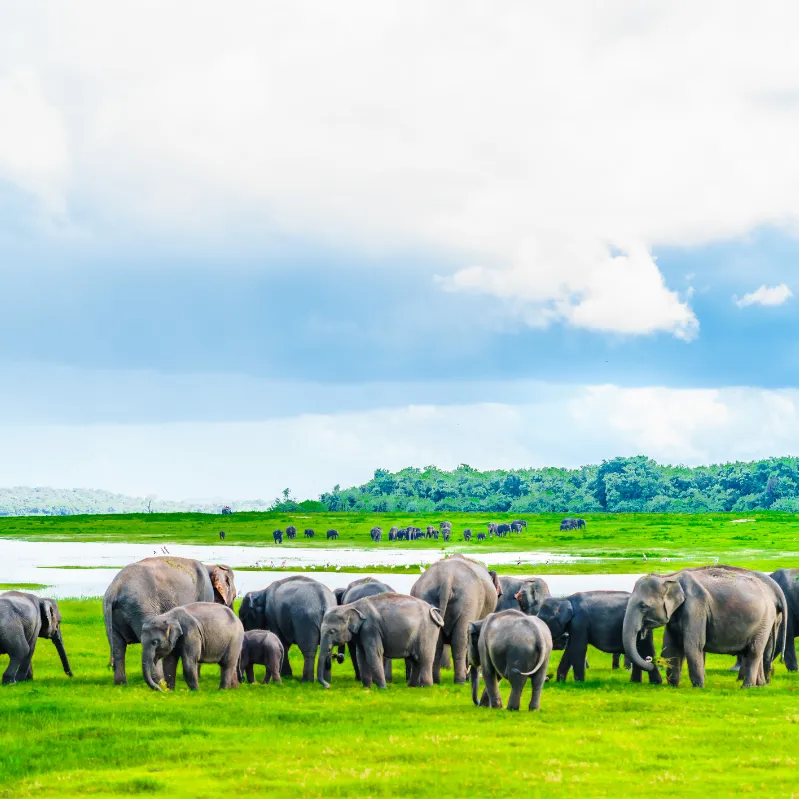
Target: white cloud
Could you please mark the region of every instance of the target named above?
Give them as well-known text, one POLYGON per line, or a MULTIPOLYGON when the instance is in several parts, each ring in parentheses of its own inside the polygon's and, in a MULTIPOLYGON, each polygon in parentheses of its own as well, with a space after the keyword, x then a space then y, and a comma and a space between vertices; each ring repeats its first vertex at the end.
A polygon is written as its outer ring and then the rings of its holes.
POLYGON ((741 298, 733 298, 734 303, 740 308, 756 305, 767 306, 774 306, 781 305, 793 296, 791 289, 786 284, 782 283, 773 287, 769 287, 762 285, 756 290, 746 294, 741 298))
MULTIPOLYGON (((514 315, 533 325, 566 324, 632 334, 665 331, 687 339, 696 334, 697 321, 688 301, 667 286, 650 254, 657 245, 686 246, 743 234, 760 225, 799 225, 799 160, 793 156, 799 132, 799 52, 791 35, 799 20, 799 7, 776 1, 745 5, 677 1, 643 12, 635 0, 562 4, 509 3, 499 15, 491 4, 358 2, 238 3, 221 15, 213 2, 196 2, 189 17, 180 6, 151 2, 122 5, 89 0, 79 4, 28 3, 0 29, 0 77, 28 63, 65 124, 82 208, 95 205, 118 220, 195 240, 266 225, 296 235, 372 250, 427 249, 455 266, 444 286, 503 297, 514 315)), ((54 196, 66 191, 57 169, 44 182, 54 196)), ((49 129, 30 118, 30 134, 49 129)))
MULTIPOLYGON (((611 386, 539 387, 534 400, 520 404, 478 403, 456 406, 417 405, 333 414, 313 414, 254 422, 68 425, 3 424, 0 428, 0 485, 51 485, 57 487, 97 487, 142 496, 153 492, 163 498, 271 498, 288 486, 298 496, 314 496, 338 483, 344 486, 365 482, 377 466, 394 470, 408 465, 453 468, 462 462, 481 468, 560 465, 573 467, 620 455, 646 454, 662 462, 694 464, 794 454, 799 450, 799 391, 734 388, 687 390, 656 388, 630 389, 611 386)), ((530 396, 530 391, 509 391, 510 396, 530 396)))

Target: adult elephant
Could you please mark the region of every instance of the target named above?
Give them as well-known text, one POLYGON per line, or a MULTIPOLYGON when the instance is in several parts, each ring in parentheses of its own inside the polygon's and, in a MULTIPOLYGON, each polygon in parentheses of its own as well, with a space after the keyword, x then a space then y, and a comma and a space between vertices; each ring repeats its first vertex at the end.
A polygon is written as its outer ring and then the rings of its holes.
MULTIPOLYGON (((292 676, 288 653, 290 645, 296 644, 303 654, 304 660, 302 681, 311 683, 314 679, 314 664, 320 641, 322 620, 327 611, 337 606, 336 597, 330 589, 309 577, 298 575, 284 578, 274 582, 264 590, 246 593, 239 610, 239 615, 245 630, 266 629, 275 633, 283 644, 284 654, 281 670, 282 675, 292 676)), ((325 670, 329 677, 330 663, 325 662, 325 670)), ((343 661, 343 653, 339 653, 339 661, 343 661)))
POLYGON ((125 654, 128 644, 140 643, 143 624, 148 620, 179 606, 195 602, 213 602, 232 607, 236 594, 233 572, 227 565, 206 565, 197 560, 168 556, 147 558, 127 566, 114 577, 103 598, 103 609, 106 632, 111 652, 111 663, 116 684, 126 684, 125 654))
POLYGON ((61 632, 61 616, 56 601, 48 598, 41 598, 26 592, 8 591, 0 594, 0 654, 9 654, 10 661, 2 677, 2 683, 6 684, 33 679, 32 660, 38 638, 48 638, 52 640, 61 661, 64 672, 69 677, 73 676, 64 647, 61 632))
POLYGON ((704 687, 705 673, 704 653, 741 655, 743 688, 764 684, 771 664, 764 661, 774 641, 784 640, 787 613, 776 608, 773 593, 767 584, 751 571, 727 566, 687 568, 668 575, 647 575, 637 580, 628 603, 623 626, 624 652, 633 665, 649 672, 656 668, 653 662, 640 657, 636 643, 642 632, 665 626, 662 657, 670 661, 667 674, 670 685, 679 686, 683 660, 687 660, 691 682, 696 687, 704 687))
MULTIPOLYGON (((394 589, 381 581, 368 577, 353 581, 345 588, 334 589, 334 594, 339 606, 351 603, 368 596, 372 596, 384 593, 395 593, 394 589)), ((356 648, 352 643, 348 643, 348 649, 353 666, 356 680, 361 680, 360 672, 357 659, 356 648)), ((384 661, 384 671, 386 680, 392 683, 392 662, 387 657, 384 661)))
POLYGON ((780 569, 774 572, 770 576, 782 589, 787 602, 786 625, 783 660, 788 670, 792 672, 799 670, 796 648, 795 639, 799 634, 799 568, 792 569, 780 569))
POLYGON ((496 612, 508 609, 521 610, 528 615, 535 615, 541 602, 551 595, 548 585, 543 579, 532 577, 500 575, 499 580, 502 593, 497 602, 496 612))
POLYGON ((483 565, 458 554, 430 565, 411 588, 411 595, 424 600, 434 607, 439 608, 444 621, 439 637, 433 673, 434 682, 439 684, 442 653, 445 643, 451 646, 454 669, 454 683, 463 683, 467 682, 467 664, 469 625, 493 612, 502 591, 496 572, 490 572, 483 565))
MULTIPOLYGON (((588 645, 615 656, 621 654, 624 648, 623 637, 624 622, 630 593, 620 591, 599 591, 577 592, 565 598, 546 598, 541 604, 536 615, 549 627, 555 648, 565 650, 557 669, 557 681, 566 681, 569 670, 573 668, 575 681, 584 681, 588 645)), ((640 658, 654 661, 655 653, 652 630, 647 630, 635 640, 640 658)), ((649 672, 649 682, 658 684, 662 683, 660 672, 655 668, 649 672)), ((642 677, 641 667, 632 666, 631 682, 640 682, 642 677)))

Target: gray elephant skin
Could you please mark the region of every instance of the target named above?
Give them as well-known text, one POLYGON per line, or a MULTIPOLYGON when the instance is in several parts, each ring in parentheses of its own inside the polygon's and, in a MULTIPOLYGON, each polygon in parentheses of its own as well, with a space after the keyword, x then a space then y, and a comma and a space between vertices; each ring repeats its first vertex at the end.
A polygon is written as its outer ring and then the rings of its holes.
MULTIPOLYGON (((589 645, 614 655, 614 668, 618 668, 618 658, 624 651, 624 622, 630 594, 622 591, 599 591, 577 592, 565 598, 546 598, 540 605, 537 615, 549 628, 556 649, 565 649, 556 672, 558 681, 566 681, 570 669, 574 669, 574 680, 581 682, 585 680, 586 656, 589 645)), ((650 658, 654 662, 655 653, 652 630, 647 630, 635 640, 640 659, 650 658)), ((662 684, 660 672, 655 668, 648 672, 650 683, 662 684)), ((632 665, 631 682, 640 682, 642 678, 642 668, 632 665)))
POLYGON ((797 658, 795 639, 799 633, 799 568, 792 569, 780 569, 774 572, 770 576, 780 587, 787 601, 786 627, 783 660, 788 671, 795 672, 799 669, 797 658))
POLYGON ((410 596, 393 593, 380 593, 336 608, 326 613, 322 625, 322 637, 317 679, 325 688, 329 687, 323 661, 337 644, 355 642, 361 680, 365 687, 386 687, 383 660, 403 658, 406 662, 407 683, 411 688, 433 685, 433 672, 440 632, 445 622, 438 610, 423 600, 410 596))
POLYGON ((245 674, 247 681, 251 684, 255 681, 254 672, 254 665, 265 665, 265 675, 262 684, 267 684, 273 680, 277 683, 281 683, 280 670, 284 655, 284 648, 278 637, 274 633, 264 630, 251 630, 244 634, 239 664, 239 680, 243 681, 245 674))
POLYGON ((499 575, 499 581, 502 593, 498 600, 495 612, 510 609, 521 610, 528 615, 535 615, 541 602, 551 595, 548 585, 543 579, 532 577, 499 575))
POLYGON ((33 679, 32 660, 38 638, 47 638, 51 639, 59 655, 64 672, 69 677, 73 676, 64 647, 61 631, 61 615, 56 601, 48 598, 41 598, 26 592, 8 591, 0 594, 0 654, 9 654, 10 661, 2 677, 2 684, 10 684, 33 679))
POLYGON ((174 690, 178 659, 181 660, 184 679, 191 690, 198 690, 200 663, 215 663, 221 666, 220 689, 234 688, 238 687, 238 667, 245 630, 231 608, 211 602, 195 602, 174 608, 146 621, 142 628, 142 668, 145 680, 153 690, 162 690, 155 677, 155 668, 158 661, 163 659, 163 673, 167 688, 174 690))
POLYGON ((444 644, 451 646, 455 683, 465 683, 467 679, 467 665, 469 624, 483 618, 493 611, 502 592, 497 574, 489 571, 481 564, 457 554, 432 564, 411 588, 411 595, 418 598, 439 609, 444 621, 439 637, 437 653, 433 673, 434 683, 440 683, 440 666, 444 644))
MULTIPOLYGON (((349 604, 367 596, 372 596, 382 593, 395 593, 394 589, 381 581, 368 577, 353 581, 344 589, 335 589, 334 594, 339 605, 349 604)), ((347 645, 357 681, 361 680, 357 659, 355 646, 350 641, 347 645)), ((393 676, 392 663, 390 659, 384 659, 384 671, 387 682, 392 682, 393 676)))
POLYGON ((661 657, 669 661, 666 674, 671 685, 679 685, 683 662, 687 660, 690 679, 694 687, 705 687, 705 653, 740 655, 743 687, 762 685, 769 681, 772 655, 779 654, 774 641, 785 641, 786 607, 778 611, 774 589, 758 575, 748 570, 726 566, 687 568, 669 575, 648 575, 638 579, 628 603, 623 632, 625 655, 636 666, 647 671, 655 669, 655 664, 642 659, 635 644, 641 632, 665 626, 661 657))
POLYGON ((484 620, 471 623, 469 631, 469 655, 471 663, 470 671, 473 702, 477 705, 502 708, 502 701, 498 684, 500 679, 507 678, 512 686, 508 702, 508 710, 519 710, 522 692, 529 678, 532 685, 532 694, 528 710, 539 710, 542 691, 553 644, 549 629, 540 619, 512 609, 488 615, 484 620), (482 669, 485 686, 482 698, 478 701, 479 669, 482 669))
MULTIPOLYGON (((292 672, 289 660, 289 647, 295 643, 301 651, 304 659, 302 681, 310 682, 314 681, 314 664, 321 637, 321 628, 324 615, 338 604, 332 591, 322 584, 308 577, 300 575, 284 578, 274 582, 264 589, 246 594, 239 609, 239 616, 246 631, 257 629, 268 629, 276 634, 284 648, 284 655, 281 670, 282 676, 291 676, 292 672)), ((325 668, 329 677, 330 660, 326 657, 325 668)), ((338 659, 343 661, 343 652, 338 659)))
MULTIPOLYGON (((106 591, 103 600, 105 626, 111 652, 111 661, 116 685, 126 683, 125 656, 127 645, 141 642, 142 625, 148 620, 179 606, 195 602, 216 602, 231 608, 236 596, 233 572, 227 565, 206 565, 197 560, 168 556, 147 558, 127 566, 116 575, 106 591)), ((160 665, 155 672, 160 680, 160 665)))

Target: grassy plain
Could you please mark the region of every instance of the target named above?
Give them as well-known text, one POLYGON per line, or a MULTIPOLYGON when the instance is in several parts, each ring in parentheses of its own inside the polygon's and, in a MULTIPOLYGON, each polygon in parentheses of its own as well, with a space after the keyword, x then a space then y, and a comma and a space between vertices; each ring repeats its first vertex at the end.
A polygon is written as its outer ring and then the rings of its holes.
MULTIPOLYGON (((419 551, 421 561, 442 550, 484 553, 503 552, 541 551, 578 556, 587 560, 568 564, 549 563, 545 571, 551 574, 596 573, 633 573, 645 571, 669 571, 686 566, 720 562, 771 571, 782 566, 796 566, 799 556, 799 515, 772 513, 757 513, 744 516, 755 521, 738 523, 739 514, 662 515, 658 514, 596 514, 586 516, 586 530, 560 532, 560 515, 528 516, 528 529, 519 535, 475 541, 477 531, 485 530, 487 521, 509 521, 513 516, 493 514, 443 514, 454 525, 451 543, 429 539, 412 542, 387 542, 389 526, 413 524, 421 528, 441 521, 441 516, 406 517, 375 514, 321 514, 288 516, 274 513, 238 513, 228 516, 201 514, 145 514, 118 516, 0 517, 0 538, 61 541, 199 544, 225 546, 267 546, 279 557, 287 557, 294 547, 327 549, 356 548, 380 552, 388 550, 419 551), (271 533, 276 528, 284 529, 289 523, 298 527, 298 539, 275 545, 271 533), (367 532, 374 524, 384 527, 384 539, 378 544, 372 543, 367 532), (326 540, 323 533, 333 527, 341 533, 338 540, 326 540), (468 545, 463 541, 462 530, 471 526, 475 536, 468 545), (315 539, 304 539, 302 532, 306 526, 316 529, 315 539), (226 530, 226 541, 219 540, 219 530, 226 530)), ((502 566, 504 572, 529 572, 529 566, 502 566)), ((405 571, 402 567, 384 571, 405 571)))
MULTIPOLYGON (((113 687, 99 600, 61 601, 64 637, 75 677, 65 678, 51 643, 40 640, 35 658, 35 682, 0 688, 0 797, 114 797, 133 794, 180 797, 258 796, 337 797, 478 796, 584 797, 671 793, 686 796, 799 796, 799 678, 778 665, 774 682, 766 688, 741 691, 727 669, 732 658, 709 656, 707 688, 692 689, 686 677, 680 689, 629 684, 626 671, 610 672, 610 656, 592 651, 586 683, 546 684, 540 713, 496 711, 472 706, 467 686, 454 686, 447 671, 442 685, 423 690, 406 688, 397 663, 398 682, 384 691, 366 690, 354 682, 350 663, 335 667, 331 690, 287 679, 282 686, 245 685, 230 693, 217 691, 218 668, 204 666, 200 692, 192 695, 181 681, 174 693, 155 694, 141 681, 138 646, 128 652, 129 687, 113 687)), ((293 656, 295 674, 301 663, 293 656)))

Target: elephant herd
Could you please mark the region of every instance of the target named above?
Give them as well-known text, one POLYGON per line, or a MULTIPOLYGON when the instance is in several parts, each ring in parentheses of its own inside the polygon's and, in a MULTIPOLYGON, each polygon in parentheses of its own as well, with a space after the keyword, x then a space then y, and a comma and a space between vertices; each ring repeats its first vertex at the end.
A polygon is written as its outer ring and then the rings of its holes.
MULTIPOLYGON (((408 596, 377 580, 365 577, 335 591, 307 576, 286 577, 245 595, 236 616, 232 608, 237 593, 231 568, 170 556, 151 557, 129 565, 117 574, 104 595, 103 611, 115 684, 126 683, 125 656, 127 645, 141 643, 143 678, 152 689, 173 688, 179 659, 188 688, 198 689, 200 663, 217 663, 221 668, 220 688, 234 688, 245 678, 254 681, 253 665, 266 667, 265 682, 293 674, 287 652, 295 644, 303 655, 302 680, 330 687, 334 661, 343 662, 347 648, 357 677, 364 685, 383 687, 393 680, 392 660, 404 660, 406 683, 413 688, 438 683, 450 649, 455 683, 471 681, 473 701, 483 706, 502 707, 498 684, 504 677, 512 685, 508 708, 517 710, 528 679, 533 689, 529 709, 538 709, 552 649, 563 651, 555 676, 562 682, 572 670, 575 680, 584 681, 588 646, 613 655, 615 668, 623 653, 635 683, 646 673, 651 683, 663 683, 659 665, 665 665, 668 684, 678 686, 684 660, 693 686, 704 687, 706 653, 734 655, 743 687, 767 685, 780 655, 789 671, 798 671, 795 638, 799 630, 799 569, 782 569, 770 574, 727 566, 688 568, 672 574, 643 576, 631 591, 588 591, 554 598, 541 578, 501 575, 462 555, 455 554, 433 563, 412 586, 408 596), (664 627, 661 659, 657 661, 652 630, 664 627), (479 672, 486 686, 479 697, 479 672)), ((32 658, 38 637, 52 639, 66 673, 72 675, 60 631, 61 617, 55 601, 11 590, 0 595, 0 654, 11 655, 3 683, 33 679, 32 658)))

